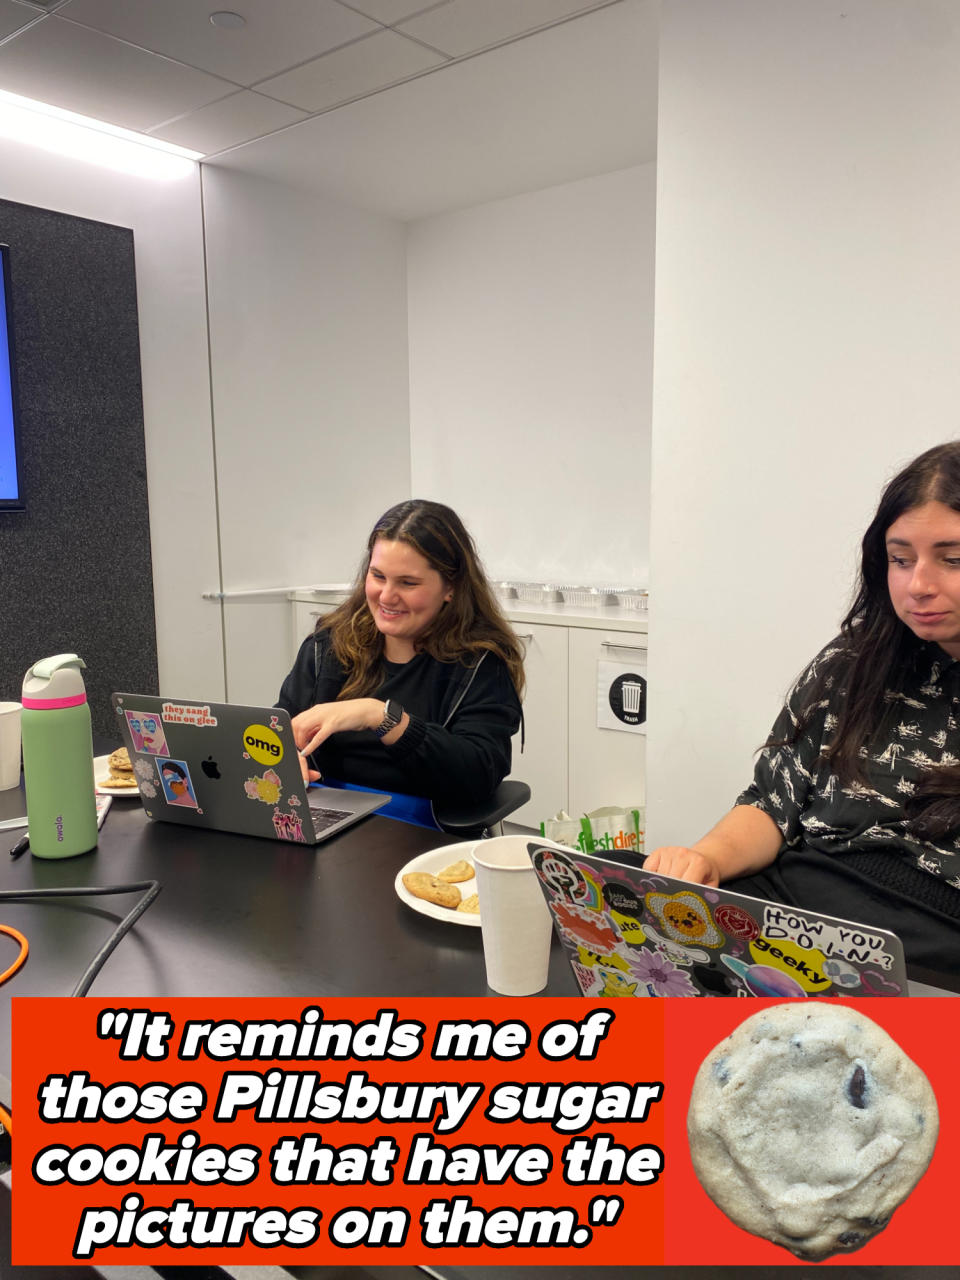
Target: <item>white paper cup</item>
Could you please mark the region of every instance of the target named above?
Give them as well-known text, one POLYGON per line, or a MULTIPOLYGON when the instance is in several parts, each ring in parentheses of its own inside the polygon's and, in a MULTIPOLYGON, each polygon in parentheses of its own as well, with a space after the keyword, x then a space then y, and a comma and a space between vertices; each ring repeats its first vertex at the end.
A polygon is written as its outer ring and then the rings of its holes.
POLYGON ((547 985, 552 922, 527 849, 528 844, 538 843, 533 835, 497 837, 480 841, 472 850, 475 864, 487 985, 497 993, 514 996, 534 995, 547 985))
POLYGON ((21 769, 21 737, 20 726, 21 704, 17 702, 0 702, 0 790, 12 789, 19 785, 21 769))

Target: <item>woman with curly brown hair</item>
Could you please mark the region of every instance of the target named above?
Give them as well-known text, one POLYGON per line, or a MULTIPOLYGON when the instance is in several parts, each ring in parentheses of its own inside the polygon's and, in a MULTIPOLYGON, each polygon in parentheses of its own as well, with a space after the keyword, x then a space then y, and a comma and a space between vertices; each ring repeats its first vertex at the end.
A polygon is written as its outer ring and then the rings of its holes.
POLYGON ((511 738, 521 724, 522 652, 486 580, 473 541, 455 511, 434 501, 409 500, 391 508, 378 520, 368 539, 366 555, 349 598, 319 623, 301 647, 294 667, 284 682, 277 704, 291 713, 297 747, 312 766, 309 776, 456 804, 483 802, 511 769, 511 738))
POLYGON ((857 594, 836 638, 821 651, 797 680, 758 760, 752 783, 721 822, 692 846, 658 848, 645 862, 648 869, 797 906, 892 930, 902 938, 908 960, 937 972, 960 975, 960 442, 950 442, 922 453, 888 484, 864 538, 857 594))

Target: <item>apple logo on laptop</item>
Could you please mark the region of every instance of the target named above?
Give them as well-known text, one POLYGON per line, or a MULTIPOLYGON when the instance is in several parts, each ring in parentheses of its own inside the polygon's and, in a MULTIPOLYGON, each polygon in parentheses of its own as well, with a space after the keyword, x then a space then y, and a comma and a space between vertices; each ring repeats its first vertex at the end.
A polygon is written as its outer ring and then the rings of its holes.
POLYGON ((220 779, 221 776, 218 765, 214 760, 212 755, 201 763, 202 772, 209 778, 214 779, 220 779))

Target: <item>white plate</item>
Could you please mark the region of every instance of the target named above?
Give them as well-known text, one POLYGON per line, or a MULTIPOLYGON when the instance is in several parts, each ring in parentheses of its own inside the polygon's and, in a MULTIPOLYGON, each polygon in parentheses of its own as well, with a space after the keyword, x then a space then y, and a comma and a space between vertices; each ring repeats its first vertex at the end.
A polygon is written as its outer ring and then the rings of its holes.
POLYGON ((109 761, 109 754, 94 758, 94 770, 95 788, 98 793, 121 798, 139 798, 139 787, 112 787, 101 784, 100 779, 108 777, 110 772, 109 761))
MULTIPOLYGON (((462 859, 472 863, 471 855, 477 841, 469 841, 436 849, 415 857, 399 871, 395 880, 395 889, 399 898, 414 910, 435 919, 450 923, 472 927, 480 927, 480 913, 460 912, 453 908, 445 908, 412 895, 403 885, 403 876, 412 872, 425 872, 433 875, 462 859)), ((466 898, 477 892, 477 882, 475 876, 468 880, 456 883, 455 887, 461 891, 461 897, 466 898)))

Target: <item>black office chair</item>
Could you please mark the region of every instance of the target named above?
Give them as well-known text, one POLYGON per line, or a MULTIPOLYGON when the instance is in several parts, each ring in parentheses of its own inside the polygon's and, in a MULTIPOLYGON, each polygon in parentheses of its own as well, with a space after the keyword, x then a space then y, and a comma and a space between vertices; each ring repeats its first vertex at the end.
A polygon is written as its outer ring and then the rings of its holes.
POLYGON ((435 802, 433 808, 436 821, 445 832, 467 838, 486 838, 503 835, 503 820, 527 802, 531 795, 530 787, 524 782, 509 779, 501 782, 492 795, 483 802, 470 805, 459 805, 435 802))

